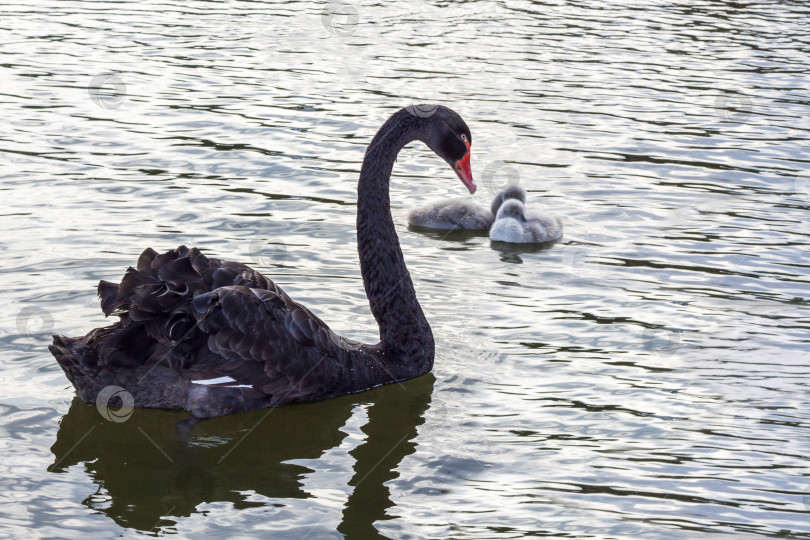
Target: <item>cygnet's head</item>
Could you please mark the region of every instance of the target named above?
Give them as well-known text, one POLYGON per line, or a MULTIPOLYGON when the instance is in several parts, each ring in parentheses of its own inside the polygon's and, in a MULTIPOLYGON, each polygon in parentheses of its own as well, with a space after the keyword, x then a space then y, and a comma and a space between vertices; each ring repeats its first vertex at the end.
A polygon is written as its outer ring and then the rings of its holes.
POLYGON ((518 200, 525 204, 526 200, 526 191, 518 184, 510 184, 494 197, 491 207, 491 212, 493 215, 497 215, 501 205, 507 200, 512 199, 518 200))
POLYGON ((518 221, 522 222, 526 221, 524 204, 519 199, 508 199, 500 207, 497 214, 496 220, 507 218, 512 218, 518 221))

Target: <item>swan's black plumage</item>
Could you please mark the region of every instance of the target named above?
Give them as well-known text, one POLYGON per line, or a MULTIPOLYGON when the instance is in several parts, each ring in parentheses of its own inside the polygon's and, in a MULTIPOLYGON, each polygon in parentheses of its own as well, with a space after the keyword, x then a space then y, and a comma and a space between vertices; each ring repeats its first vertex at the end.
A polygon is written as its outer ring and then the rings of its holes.
POLYGON ((78 338, 55 336, 50 349, 83 400, 93 404, 102 388, 113 385, 125 388, 134 398, 136 407, 186 409, 200 419, 292 403, 320 400, 422 375, 432 368, 434 353, 433 335, 415 295, 413 284, 405 264, 390 212, 388 183, 397 152, 410 141, 420 139, 451 164, 465 156, 467 147, 454 141, 463 132, 469 141, 469 130, 457 113, 440 106, 427 119, 401 109, 382 126, 367 149, 358 186, 358 245, 363 279, 372 312, 380 327, 381 342, 367 345, 337 336, 318 317, 284 293, 274 282, 244 264, 205 257, 198 249, 183 246, 162 254, 146 248, 134 268, 129 267, 120 284, 101 281, 98 290, 104 315, 118 315, 119 321, 78 338))

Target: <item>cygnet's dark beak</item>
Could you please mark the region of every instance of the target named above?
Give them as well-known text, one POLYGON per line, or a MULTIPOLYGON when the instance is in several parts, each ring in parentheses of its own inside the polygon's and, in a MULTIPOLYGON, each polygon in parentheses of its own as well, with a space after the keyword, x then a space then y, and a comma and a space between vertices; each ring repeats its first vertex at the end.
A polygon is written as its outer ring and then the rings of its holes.
POLYGON ((457 175, 462 182, 469 190, 470 194, 474 194, 477 188, 474 182, 470 166, 470 141, 465 141, 467 149, 467 152, 464 157, 453 164, 454 169, 457 175))

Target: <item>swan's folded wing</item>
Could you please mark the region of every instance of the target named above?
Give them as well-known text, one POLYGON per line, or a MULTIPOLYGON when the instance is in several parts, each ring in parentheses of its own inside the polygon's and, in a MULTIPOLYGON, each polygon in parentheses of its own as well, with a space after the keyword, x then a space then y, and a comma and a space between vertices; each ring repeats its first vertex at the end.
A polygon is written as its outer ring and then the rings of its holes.
POLYGON ((98 355, 92 364, 114 369, 158 365, 164 365, 177 370, 193 383, 237 387, 251 398, 268 399, 270 403, 280 404, 303 399, 320 391, 344 371, 339 367, 346 364, 346 351, 336 345, 337 338, 319 318, 287 296, 281 288, 255 270, 243 264, 206 257, 195 248, 181 247, 161 254, 149 249, 143 252, 135 268, 128 269, 119 285, 103 282, 98 286, 104 314, 117 314, 120 320, 107 330, 89 334, 85 339, 93 342, 98 355))
POLYGON ((187 368, 188 375, 193 381, 203 377, 211 381, 221 377, 233 379, 233 386, 250 387, 277 405, 294 402, 325 389, 320 387, 340 378, 342 370, 340 359, 341 351, 332 340, 333 334, 321 320, 304 307, 292 300, 279 289, 273 291, 236 286, 224 287, 197 297, 193 300, 193 311, 199 328, 205 336, 205 349, 187 368))
POLYGON ((148 247, 139 257, 136 268, 130 267, 118 285, 105 281, 99 283, 98 292, 105 315, 115 314, 131 316, 139 320, 149 319, 159 314, 169 314, 180 304, 199 294, 215 290, 220 287, 239 285, 281 292, 277 286, 259 272, 241 263, 205 257, 198 249, 182 246, 161 254, 148 247))
POLYGON ((527 220, 526 231, 531 237, 532 241, 539 243, 547 242, 557 240, 563 236, 563 225, 562 220, 558 217, 549 213, 540 211, 527 212, 527 220))

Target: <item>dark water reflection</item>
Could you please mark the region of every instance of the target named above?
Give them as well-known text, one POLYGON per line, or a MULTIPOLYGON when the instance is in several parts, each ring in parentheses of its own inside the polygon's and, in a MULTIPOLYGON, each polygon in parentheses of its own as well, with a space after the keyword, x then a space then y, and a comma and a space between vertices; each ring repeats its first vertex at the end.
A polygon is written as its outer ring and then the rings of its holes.
POLYGON ((299 538, 329 537, 504 538, 531 536, 617 538, 810 537, 810 348, 810 232, 808 4, 788 1, 569 1, 356 3, 333 17, 323 3, 258 1, 120 2, 38 1, 4 4, 0 21, 0 145, 3 308, 0 312, 0 532, 17 537, 95 537, 155 535, 299 538), (204 422, 183 439, 174 428, 182 415, 138 410, 125 423, 111 423, 80 403, 46 349, 49 333, 81 334, 104 323, 93 291, 99 279, 116 280, 147 245, 163 251, 184 243, 261 269, 346 337, 372 341, 376 332, 360 280, 355 243, 356 180, 366 143, 395 107, 437 101, 457 109, 472 127, 476 202, 483 205, 507 182, 517 180, 529 191, 529 205, 563 216, 566 236, 556 244, 527 249, 492 244, 485 235, 428 233, 407 229, 407 213, 429 201, 465 194, 452 173, 423 146, 411 145, 400 154, 392 181, 392 210, 409 269, 438 345, 433 377, 325 403, 204 422))
MULTIPOLYGON (((310 405, 289 407, 197 423, 190 435, 176 427, 188 415, 161 411, 138 410, 123 424, 104 420, 95 408, 75 399, 62 419, 52 451, 55 459, 48 471, 62 473, 79 463, 98 488, 81 502, 89 508, 105 514, 120 526, 145 531, 177 531, 173 517, 187 517, 206 504, 222 501, 232 503, 234 509, 269 507, 263 515, 273 520, 275 532, 298 529, 289 500, 317 497, 325 487, 306 480, 319 468, 319 458, 339 450, 349 436, 362 434, 365 439, 348 453, 354 460, 353 472, 346 483, 347 496, 337 532, 357 538, 378 538, 374 523, 391 518, 386 511, 394 505, 385 482, 397 477, 396 469, 404 457, 415 452, 415 437, 430 403, 434 379, 432 375, 389 388, 310 405), (346 428, 347 421, 362 411, 366 422, 346 428)), ((317 521, 298 530, 316 538, 329 529, 317 521)))

